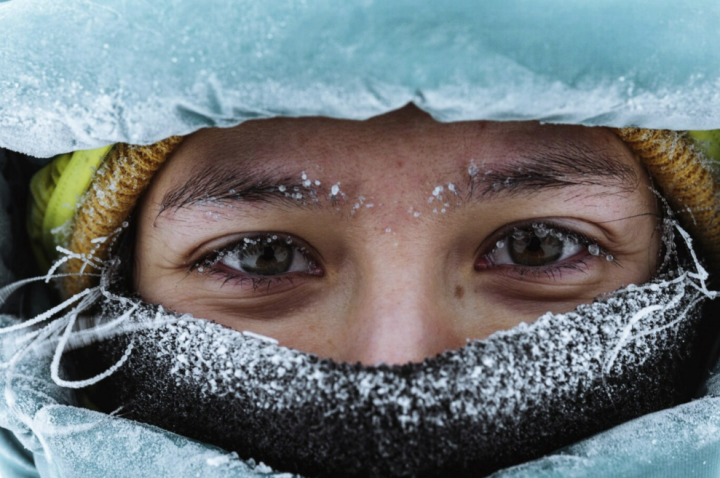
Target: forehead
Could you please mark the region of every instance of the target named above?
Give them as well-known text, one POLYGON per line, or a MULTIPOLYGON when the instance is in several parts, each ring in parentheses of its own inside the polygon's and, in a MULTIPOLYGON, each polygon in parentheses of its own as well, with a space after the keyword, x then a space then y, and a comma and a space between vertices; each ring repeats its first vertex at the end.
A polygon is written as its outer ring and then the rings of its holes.
POLYGON ((365 121, 352 121, 323 118, 277 119, 251 121, 234 128, 203 130, 187 138, 173 161, 179 169, 196 170, 199 164, 240 165, 245 170, 256 168, 271 168, 289 174, 305 169, 331 174, 349 174, 358 180, 373 177, 380 180, 399 168, 406 174, 425 174, 446 175, 452 172, 466 170, 471 161, 490 169, 515 159, 541 162, 549 149, 556 154, 566 150, 570 155, 577 149, 600 152, 613 157, 633 157, 618 137, 606 129, 559 125, 544 125, 534 122, 474 122, 440 123, 416 109, 405 109, 365 121))

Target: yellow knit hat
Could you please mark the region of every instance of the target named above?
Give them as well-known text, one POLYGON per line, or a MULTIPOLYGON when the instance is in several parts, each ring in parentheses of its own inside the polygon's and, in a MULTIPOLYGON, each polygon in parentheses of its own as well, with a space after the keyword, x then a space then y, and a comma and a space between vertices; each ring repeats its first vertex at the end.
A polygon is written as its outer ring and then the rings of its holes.
MULTIPOLYGON (((181 142, 183 137, 172 137, 150 146, 136 146, 121 144, 89 151, 81 151, 56 157, 51 163, 36 174, 31 183, 32 198, 28 226, 32 244, 40 266, 47 270, 58 257, 57 247, 61 246, 74 255, 66 261, 64 272, 76 275, 65 278, 63 291, 68 297, 97 283, 96 275, 80 274, 100 271, 99 262, 106 258, 110 241, 104 239, 121 229, 154 174, 181 142)), ((720 271, 720 183, 711 170, 711 161, 720 164, 720 130, 693 133, 633 128, 612 130, 626 143, 649 172, 678 215, 681 223, 697 240, 706 253, 712 267, 720 271)))
POLYGON ((72 274, 64 280, 62 292, 68 297, 97 283, 97 276, 87 274, 99 272, 100 262, 106 258, 110 242, 109 237, 117 232, 122 227, 155 173, 180 143, 183 137, 171 137, 150 146, 137 146, 120 143, 113 146, 94 150, 76 152, 71 155, 60 155, 33 177, 30 184, 32 198, 29 210, 28 227, 31 242, 40 266, 47 270, 59 256, 57 246, 63 247, 73 254, 64 265, 63 273, 72 274))
POLYGON ((720 188, 717 173, 711 169, 720 163, 720 130, 700 132, 682 132, 633 128, 624 128, 615 130, 619 137, 626 143, 649 172, 676 213, 681 224, 698 242, 705 253, 711 267, 716 271, 720 270, 720 188))

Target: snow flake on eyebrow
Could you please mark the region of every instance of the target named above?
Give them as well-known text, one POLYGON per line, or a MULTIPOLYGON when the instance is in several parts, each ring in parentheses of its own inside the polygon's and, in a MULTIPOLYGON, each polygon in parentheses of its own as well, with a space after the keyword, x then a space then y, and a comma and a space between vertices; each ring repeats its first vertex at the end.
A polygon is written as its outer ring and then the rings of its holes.
POLYGON ((467 171, 468 171, 468 175, 472 178, 476 177, 479 173, 479 169, 477 165, 475 164, 474 159, 471 159, 471 161, 467 171))
MULTIPOLYGON (((330 193, 327 197, 335 206, 339 197, 347 202, 348 199, 347 195, 340 189, 341 182, 337 181, 334 185, 331 186, 330 193)), ((335 208, 338 209, 340 208, 335 208)))
POLYGON ((310 178, 306 172, 307 171, 302 171, 301 174, 301 183, 303 187, 307 189, 311 189, 313 185, 315 186, 319 186, 322 184, 320 180, 310 178))
POLYGON ((305 188, 309 188, 312 186, 312 182, 308 177, 304 170, 301 175, 302 179, 302 184, 305 188))

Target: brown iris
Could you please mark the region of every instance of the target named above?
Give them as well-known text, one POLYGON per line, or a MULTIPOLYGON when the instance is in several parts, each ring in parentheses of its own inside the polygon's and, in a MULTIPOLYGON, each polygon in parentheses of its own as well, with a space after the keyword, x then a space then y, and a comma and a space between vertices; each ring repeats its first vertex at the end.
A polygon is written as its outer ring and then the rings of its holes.
POLYGON ((515 264, 534 267, 546 265, 556 261, 562 256, 563 250, 563 241, 552 234, 548 234, 543 237, 538 237, 535 233, 529 232, 520 237, 508 237, 508 248, 509 255, 515 264))
POLYGON ((262 275, 276 275, 284 273, 290 269, 293 259, 294 246, 278 243, 273 244, 264 244, 248 245, 240 254, 239 262, 242 267, 243 271, 253 274, 262 275))

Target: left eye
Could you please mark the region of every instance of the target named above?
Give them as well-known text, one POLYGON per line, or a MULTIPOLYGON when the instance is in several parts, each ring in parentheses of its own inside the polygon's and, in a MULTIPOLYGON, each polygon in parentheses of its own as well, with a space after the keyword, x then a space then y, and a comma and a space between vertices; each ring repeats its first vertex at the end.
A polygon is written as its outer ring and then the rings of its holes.
POLYGON ((498 242, 497 246, 488 256, 494 265, 517 265, 531 267, 540 267, 559 262, 578 254, 587 247, 574 237, 562 232, 540 228, 530 228, 526 229, 517 229, 502 240, 498 242))
POLYGON ((234 270, 261 276, 272 276, 295 272, 308 272, 313 265, 306 255, 295 245, 290 242, 274 240, 248 239, 240 246, 221 254, 217 263, 234 270))

